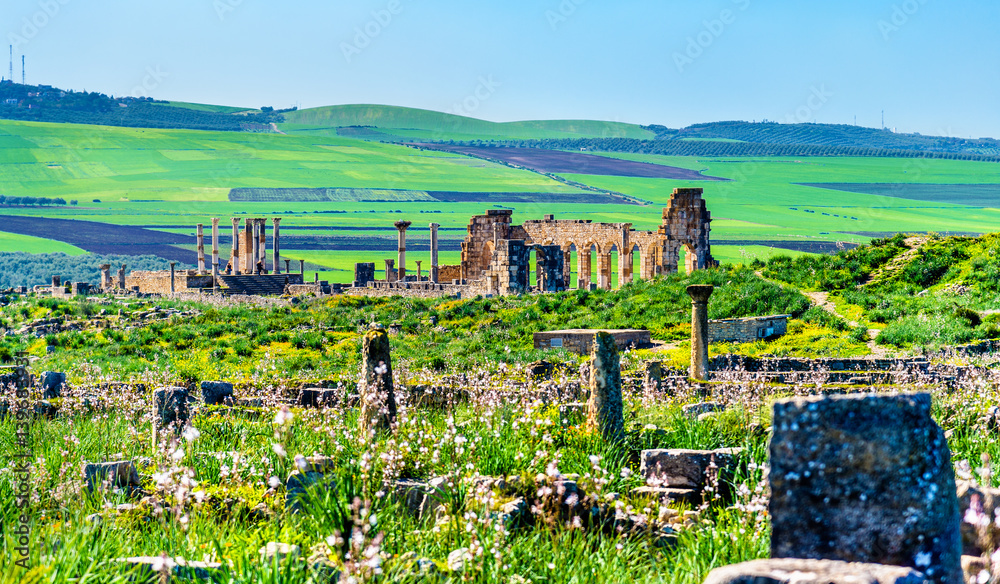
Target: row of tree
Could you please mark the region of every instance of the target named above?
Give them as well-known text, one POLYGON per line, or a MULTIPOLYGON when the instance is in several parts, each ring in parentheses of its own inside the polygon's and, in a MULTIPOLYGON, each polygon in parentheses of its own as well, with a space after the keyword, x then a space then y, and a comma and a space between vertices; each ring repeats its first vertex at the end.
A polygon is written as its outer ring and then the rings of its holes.
POLYGON ((794 145, 698 140, 645 140, 621 138, 606 139, 565 139, 446 142, 450 144, 483 147, 511 147, 559 150, 583 150, 680 156, 755 157, 863 157, 919 158, 1000 162, 1000 156, 978 154, 864 147, 808 145, 794 145))
POLYGON ((128 271, 139 270, 169 270, 169 262, 162 258, 150 255, 138 256, 104 255, 92 254, 73 256, 60 253, 52 254, 31 254, 20 252, 0 253, 0 290, 17 286, 30 286, 51 284, 53 275, 59 275, 64 282, 87 282, 97 286, 101 283, 100 264, 110 264, 114 273, 122 264, 126 265, 128 271))
POLYGON ((60 205, 64 206, 68 204, 75 205, 79 202, 76 200, 72 200, 67 203, 66 199, 60 198, 28 197, 11 197, 0 195, 0 206, 43 206, 60 205))

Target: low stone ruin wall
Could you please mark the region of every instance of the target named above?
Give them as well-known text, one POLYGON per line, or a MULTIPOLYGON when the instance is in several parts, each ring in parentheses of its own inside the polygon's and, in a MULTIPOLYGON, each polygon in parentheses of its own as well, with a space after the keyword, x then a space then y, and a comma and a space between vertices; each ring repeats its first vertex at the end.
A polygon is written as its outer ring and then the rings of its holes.
POLYGON ((438 281, 444 283, 462 279, 462 274, 461 265, 440 265, 438 268, 438 281))
MULTIPOLYGON (((126 289, 138 288, 139 293, 171 294, 171 276, 169 271, 134 271, 126 276, 126 289)), ((174 278, 174 292, 180 292, 213 287, 213 278, 211 274, 203 275, 198 275, 196 271, 176 271, 174 278)))
POLYGON ((835 358, 817 359, 795 358, 765 358, 761 359, 740 355, 729 354, 718 356, 712 359, 711 366, 713 370, 737 369, 749 372, 805 372, 821 370, 830 371, 891 371, 903 369, 927 370, 928 360, 920 358, 883 359, 873 358, 835 358))
POLYGON ((785 335, 787 331, 787 315, 735 319, 715 320, 709 320, 709 343, 728 342, 744 343, 751 342, 765 338, 785 335))
MULTIPOLYGON (((582 355, 589 355, 594 341, 596 330, 569 330, 565 331, 550 331, 533 333, 534 349, 543 349, 561 348, 582 355)), ((614 337, 619 350, 631 347, 642 347, 651 344, 651 337, 649 331, 643 330, 611 330, 607 331, 614 337)))

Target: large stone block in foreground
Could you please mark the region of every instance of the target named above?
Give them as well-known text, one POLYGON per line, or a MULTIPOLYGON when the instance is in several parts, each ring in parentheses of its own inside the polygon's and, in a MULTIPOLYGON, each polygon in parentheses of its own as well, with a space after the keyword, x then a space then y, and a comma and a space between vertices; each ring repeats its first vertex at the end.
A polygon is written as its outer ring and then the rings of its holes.
POLYGON ((954 476, 947 442, 940 428, 931 418, 931 397, 927 393, 890 396, 867 395, 799 398, 777 401, 774 406, 773 435, 770 446, 770 512, 772 520, 771 557, 825 559, 912 567, 926 574, 929 580, 942 584, 962 584, 959 514, 954 476))
POLYGON ((747 562, 718 568, 709 573, 704 584, 929 584, 929 580, 921 573, 909 568, 882 565, 825 560, 779 559, 766 559, 747 562))

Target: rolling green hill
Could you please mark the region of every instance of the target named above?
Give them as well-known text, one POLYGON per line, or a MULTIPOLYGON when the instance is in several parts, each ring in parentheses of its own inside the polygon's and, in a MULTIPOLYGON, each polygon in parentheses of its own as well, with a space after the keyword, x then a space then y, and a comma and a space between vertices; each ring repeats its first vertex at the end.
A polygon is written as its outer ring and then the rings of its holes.
POLYGON ((487 139, 499 137, 523 139, 578 138, 626 138, 651 139, 655 134, 637 125, 614 122, 575 120, 530 121, 499 123, 451 114, 419 109, 379 105, 341 105, 307 109, 285 113, 285 123, 278 125, 281 130, 290 134, 311 134, 335 132, 337 128, 358 126, 376 128, 396 138, 415 140, 446 140, 487 139))

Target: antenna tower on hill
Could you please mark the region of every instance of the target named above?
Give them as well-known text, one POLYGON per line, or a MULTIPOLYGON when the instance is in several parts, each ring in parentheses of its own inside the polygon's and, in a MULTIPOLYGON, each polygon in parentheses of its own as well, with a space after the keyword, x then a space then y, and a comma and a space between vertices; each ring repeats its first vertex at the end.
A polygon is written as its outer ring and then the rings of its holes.
POLYGON ((25 62, 25 57, 26 56, 22 55, 22 85, 26 85, 25 62))
POLYGON ((9 76, 8 78, 12 84, 13 82, 13 48, 11 44, 10 47, 10 63, 9 76))

